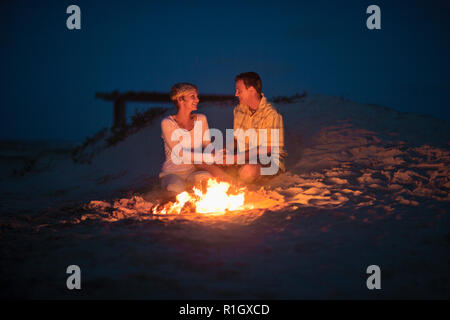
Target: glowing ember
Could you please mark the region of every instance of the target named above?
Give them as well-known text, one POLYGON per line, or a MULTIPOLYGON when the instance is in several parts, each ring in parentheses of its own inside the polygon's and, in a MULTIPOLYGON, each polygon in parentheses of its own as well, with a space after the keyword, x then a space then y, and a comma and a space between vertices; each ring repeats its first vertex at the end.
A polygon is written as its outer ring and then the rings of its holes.
POLYGON ((170 214, 175 213, 179 214, 185 205, 189 203, 195 208, 195 212, 204 214, 211 213, 224 213, 228 211, 234 211, 246 209, 244 205, 245 196, 243 189, 240 189, 237 194, 230 194, 229 190, 231 186, 226 182, 219 182, 214 179, 208 179, 207 184, 206 191, 204 192, 194 186, 193 193, 183 192, 177 195, 175 203, 170 203, 162 207, 156 206, 153 210, 153 214, 170 214))

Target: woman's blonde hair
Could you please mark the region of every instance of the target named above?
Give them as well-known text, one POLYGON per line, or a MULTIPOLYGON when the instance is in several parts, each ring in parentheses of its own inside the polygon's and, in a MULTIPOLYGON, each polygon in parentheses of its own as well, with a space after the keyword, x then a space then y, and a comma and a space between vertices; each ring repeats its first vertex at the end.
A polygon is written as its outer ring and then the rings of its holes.
POLYGON ((193 90, 198 91, 198 89, 195 85, 188 83, 177 83, 172 86, 172 87, 170 91, 170 98, 177 108, 178 104, 177 99, 185 94, 185 93, 193 90))

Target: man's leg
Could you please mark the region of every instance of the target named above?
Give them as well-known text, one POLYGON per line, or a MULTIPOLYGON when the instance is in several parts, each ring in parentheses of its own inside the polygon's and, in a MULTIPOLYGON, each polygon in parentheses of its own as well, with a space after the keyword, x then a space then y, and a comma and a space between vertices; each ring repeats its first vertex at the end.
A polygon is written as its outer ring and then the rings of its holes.
POLYGON ((232 177, 220 167, 215 165, 201 164, 200 165, 196 165, 197 170, 205 171, 209 172, 212 176, 217 178, 220 180, 224 180, 233 181, 233 177, 232 177))
POLYGON ((255 181, 256 179, 260 177, 261 170, 261 166, 258 164, 244 164, 239 170, 239 176, 240 180, 246 183, 251 183, 255 181))

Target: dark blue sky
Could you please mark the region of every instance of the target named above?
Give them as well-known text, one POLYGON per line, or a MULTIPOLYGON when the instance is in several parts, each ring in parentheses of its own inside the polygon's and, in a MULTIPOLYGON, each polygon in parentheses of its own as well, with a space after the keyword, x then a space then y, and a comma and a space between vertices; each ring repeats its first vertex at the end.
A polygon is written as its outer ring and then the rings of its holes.
POLYGON ((448 1, 266 1, 241 3, 237 1, 172 1, 168 2, 136 1, 79 1, 18 1, 7 0, 0 3, 2 48, 1 53, 1 124, 0 139, 56 139, 81 140, 112 123, 112 104, 93 98, 97 91, 127 90, 168 91, 173 83, 183 81, 197 83, 201 93, 234 93, 234 75, 246 71, 256 71, 262 76, 264 93, 268 96, 293 94, 302 91, 342 96, 364 103, 374 103, 404 111, 423 113, 450 120, 449 43, 450 6, 448 1), (369 31, 366 27, 366 7, 372 4, 380 5, 382 30, 369 31), (66 27, 66 7, 76 3, 81 9, 81 30, 69 31, 66 27))

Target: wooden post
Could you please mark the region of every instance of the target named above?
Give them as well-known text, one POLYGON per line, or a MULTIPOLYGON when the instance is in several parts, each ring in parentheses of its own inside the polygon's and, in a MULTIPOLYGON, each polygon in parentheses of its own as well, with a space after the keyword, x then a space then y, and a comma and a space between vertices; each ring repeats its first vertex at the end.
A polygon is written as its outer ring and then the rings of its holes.
MULTIPOLYGON (((152 102, 169 103, 170 101, 169 93, 155 92, 133 92, 119 93, 117 89, 109 93, 100 93, 102 92, 95 93, 95 98, 100 98, 106 101, 114 101, 113 122, 113 128, 119 129, 125 127, 127 122, 126 117, 126 102, 152 102)), ((233 101, 235 95, 210 95, 204 94, 200 97, 203 103, 209 101, 214 102, 222 102, 233 101)))
POLYGON ((126 101, 123 99, 119 98, 114 101, 114 127, 116 128, 120 128, 125 126, 126 124, 126 101))

